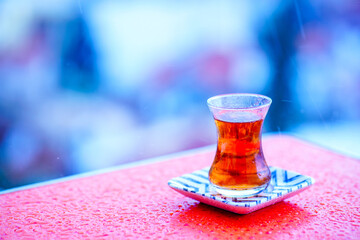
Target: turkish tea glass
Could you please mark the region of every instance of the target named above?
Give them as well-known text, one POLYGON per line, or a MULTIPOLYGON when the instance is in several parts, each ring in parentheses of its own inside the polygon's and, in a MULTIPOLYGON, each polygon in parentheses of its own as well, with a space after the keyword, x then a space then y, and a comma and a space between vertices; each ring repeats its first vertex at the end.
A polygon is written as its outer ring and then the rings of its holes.
POLYGON ((255 195, 261 192, 267 188, 271 179, 271 174, 262 150, 262 142, 261 138, 263 122, 272 101, 270 98, 262 95, 239 93, 237 94, 228 94, 215 96, 208 99, 207 103, 210 110, 214 117, 218 135, 216 155, 209 172, 209 179, 211 184, 217 192, 225 196, 234 197, 247 197, 255 195))

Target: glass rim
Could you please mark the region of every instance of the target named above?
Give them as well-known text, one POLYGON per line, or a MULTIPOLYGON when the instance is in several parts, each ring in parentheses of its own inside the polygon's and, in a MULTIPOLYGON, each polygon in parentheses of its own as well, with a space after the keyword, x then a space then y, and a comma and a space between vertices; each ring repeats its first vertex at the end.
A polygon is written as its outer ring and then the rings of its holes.
POLYGON ((259 94, 247 93, 230 93, 228 94, 222 94, 218 95, 208 98, 207 102, 208 106, 215 109, 232 110, 249 110, 260 109, 268 106, 272 103, 272 99, 271 98, 264 95, 259 94), (210 103, 211 102, 217 99, 223 98, 225 97, 254 97, 266 99, 267 101, 269 101, 264 104, 259 106, 239 107, 224 107, 215 105, 210 103))

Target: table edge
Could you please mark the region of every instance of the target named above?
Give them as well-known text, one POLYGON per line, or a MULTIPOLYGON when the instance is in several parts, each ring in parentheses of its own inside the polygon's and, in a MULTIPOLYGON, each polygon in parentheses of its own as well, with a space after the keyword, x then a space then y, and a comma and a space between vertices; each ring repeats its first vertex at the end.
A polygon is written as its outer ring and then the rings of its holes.
POLYGON ((106 168, 72 175, 54 179, 36 183, 21 186, 3 190, 0 191, 0 195, 21 191, 53 184, 60 183, 81 178, 88 177, 111 172, 119 170, 132 168, 160 162, 172 159, 189 156, 187 155, 199 154, 211 151, 212 150, 216 151, 216 144, 215 144, 205 146, 173 153, 160 156, 123 164, 106 168))
MULTIPOLYGON (((72 175, 54 179, 36 183, 34 183, 17 187, 3 190, 0 191, 0 196, 6 194, 16 192, 49 185, 54 184, 86 177, 94 176, 100 174, 111 172, 119 170, 131 168, 145 165, 164 161, 181 157, 185 157, 196 153, 197 154, 208 152, 211 150, 216 150, 216 144, 215 144, 205 146, 191 149, 169 154, 128 163, 92 171, 72 175)), ((277 133, 269 132, 271 133, 264 133, 262 138, 281 137, 288 137, 293 138, 299 141, 313 146, 323 150, 328 151, 334 154, 352 159, 359 162, 359 159, 353 156, 349 156, 348 154, 340 152, 317 143, 307 139, 301 137, 289 132, 277 133)))

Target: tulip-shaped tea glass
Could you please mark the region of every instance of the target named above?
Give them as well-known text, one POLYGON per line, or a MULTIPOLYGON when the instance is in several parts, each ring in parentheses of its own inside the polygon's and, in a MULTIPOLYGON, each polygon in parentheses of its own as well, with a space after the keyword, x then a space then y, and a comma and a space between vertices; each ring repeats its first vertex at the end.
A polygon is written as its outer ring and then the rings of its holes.
POLYGON ((209 180, 217 192, 225 196, 234 197, 246 197, 255 195, 266 189, 270 182, 271 174, 263 154, 261 136, 263 122, 272 101, 269 97, 255 94, 226 94, 209 98, 207 102, 215 120, 218 134, 217 149, 215 157, 209 172, 209 180))

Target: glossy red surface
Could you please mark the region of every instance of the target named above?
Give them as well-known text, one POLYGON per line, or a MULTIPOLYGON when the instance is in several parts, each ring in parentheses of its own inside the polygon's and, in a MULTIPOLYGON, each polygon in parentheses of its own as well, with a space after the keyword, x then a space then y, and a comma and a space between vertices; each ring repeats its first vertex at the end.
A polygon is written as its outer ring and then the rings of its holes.
POLYGON ((360 162, 356 160, 289 137, 284 136, 264 138, 264 152, 269 165, 274 165, 314 177, 317 181, 311 188, 285 201, 246 215, 239 215, 199 203, 174 191, 167 186, 167 181, 171 178, 210 165, 214 156, 214 151, 203 152, 156 163, 116 171, 26 190, 0 195, 0 237, 6 239, 28 238, 33 239, 69 239, 90 238, 139 239, 225 239, 241 238, 260 239, 360 239, 360 162))

